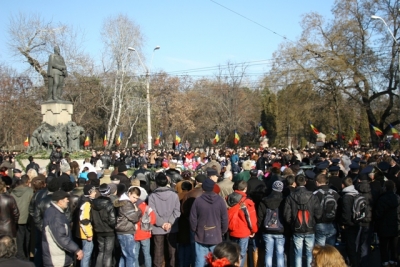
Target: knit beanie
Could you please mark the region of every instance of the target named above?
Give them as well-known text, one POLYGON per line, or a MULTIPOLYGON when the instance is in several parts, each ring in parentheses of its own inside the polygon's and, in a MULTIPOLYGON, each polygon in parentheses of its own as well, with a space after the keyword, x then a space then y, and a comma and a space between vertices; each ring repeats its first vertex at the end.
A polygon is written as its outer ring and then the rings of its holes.
POLYGON ((282 182, 278 180, 274 182, 272 186, 272 189, 273 191, 282 192, 284 186, 282 182))

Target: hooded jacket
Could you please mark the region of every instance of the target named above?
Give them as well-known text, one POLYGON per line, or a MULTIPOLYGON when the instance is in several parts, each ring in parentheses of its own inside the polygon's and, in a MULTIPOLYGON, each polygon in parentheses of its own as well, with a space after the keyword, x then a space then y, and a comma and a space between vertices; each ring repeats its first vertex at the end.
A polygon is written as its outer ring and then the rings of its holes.
POLYGON ((285 202, 284 209, 284 218, 288 224, 292 225, 292 229, 294 233, 304 233, 302 234, 314 233, 315 231, 316 220, 320 219, 322 215, 322 209, 319 201, 317 197, 313 193, 309 191, 303 186, 298 186, 295 191, 288 196, 285 202), (301 227, 298 229, 295 224, 298 212, 300 206, 305 206, 305 208, 309 213, 309 219, 307 227, 301 227))
POLYGON ((115 229, 117 234, 135 234, 136 228, 136 223, 141 219, 142 213, 140 209, 136 209, 135 205, 130 200, 126 193, 120 197, 120 199, 114 202, 114 206, 118 209, 118 214, 117 221, 115 229))
MULTIPOLYGON (((331 189, 329 185, 323 185, 319 187, 318 188, 314 193, 315 196, 317 196, 319 201, 320 201, 322 210, 324 208, 321 203, 325 196, 323 192, 320 191, 328 192, 330 189, 333 197, 336 201, 337 204, 340 197, 338 193, 335 190, 331 189)), ((325 216, 325 211, 323 210, 322 213, 323 214, 320 219, 317 220, 317 223, 333 223, 333 219, 331 220, 327 220, 325 216)), ((337 212, 338 208, 336 211, 336 216, 337 214, 337 212)))
POLYGON ((92 222, 93 229, 96 234, 100 236, 114 236, 114 229, 116 222, 115 210, 110 198, 101 196, 92 201, 92 206, 91 210, 92 222))
POLYGON ((190 214, 190 225, 191 229, 195 234, 195 241, 202 244, 209 245, 216 245, 222 242, 222 235, 226 233, 228 229, 228 215, 225 202, 220 196, 213 192, 204 192, 200 197, 196 198, 192 206, 190 214))
MULTIPOLYGON (((145 213, 147 213, 150 217, 150 224, 153 225, 155 224, 156 220, 156 216, 154 211, 143 201, 139 199, 136 204, 141 211, 142 213, 142 218, 145 213), (147 212, 146 210, 147 208, 147 212)), ((135 235, 135 241, 140 241, 145 240, 151 238, 151 231, 146 231, 142 230, 141 225, 141 221, 143 220, 139 220, 137 224, 137 229, 135 235)))
POLYGON ((340 221, 343 226, 353 226, 355 225, 352 218, 353 211, 354 195, 356 195, 360 193, 355 189, 354 185, 351 185, 346 187, 342 190, 342 195, 340 199, 339 198, 338 209, 338 214, 341 214, 340 221))
POLYGON ((28 220, 29 214, 29 205, 31 200, 33 196, 33 190, 31 187, 25 186, 19 186, 15 188, 11 191, 11 196, 13 196, 17 204, 17 206, 19 210, 20 216, 18 220, 18 224, 26 224, 28 220))
POLYGON ((376 204, 375 214, 376 218, 376 226, 377 232, 379 236, 390 237, 397 237, 400 232, 400 196, 392 192, 384 192, 378 200, 376 204))
POLYGON ((359 193, 366 198, 367 204, 368 202, 368 206, 367 209, 370 210, 366 213, 367 217, 363 219, 363 222, 360 222, 359 225, 362 226, 368 227, 369 226, 371 221, 372 221, 372 215, 373 211, 372 210, 375 204, 373 198, 370 185, 369 182, 365 180, 362 180, 357 184, 356 188, 359 193))
POLYGON ((263 198, 258 207, 257 218, 257 224, 259 229, 265 234, 283 234, 285 230, 279 231, 270 231, 272 230, 266 228, 264 224, 264 220, 266 216, 267 210, 268 209, 275 210, 273 209, 279 208, 279 218, 282 224, 284 225, 284 218, 283 214, 284 206, 284 201, 283 196, 281 192, 272 191, 272 193, 268 196, 264 198, 263 198))
POLYGON ((254 203, 252 200, 248 199, 246 193, 238 190, 233 191, 241 196, 241 198, 237 204, 228 209, 228 214, 229 232, 230 236, 238 238, 244 238, 249 237, 252 233, 256 233, 258 231, 257 222, 257 216, 254 203), (243 203, 247 209, 247 215, 241 208, 241 203, 243 203))
POLYGON ((149 195, 148 200, 148 204, 154 211, 156 215, 156 222, 152 230, 152 234, 157 235, 164 235, 168 233, 177 233, 179 228, 178 223, 178 219, 181 215, 180 206, 180 202, 177 193, 169 187, 158 187, 149 195), (171 227, 167 232, 161 227, 165 223, 170 223, 171 227))

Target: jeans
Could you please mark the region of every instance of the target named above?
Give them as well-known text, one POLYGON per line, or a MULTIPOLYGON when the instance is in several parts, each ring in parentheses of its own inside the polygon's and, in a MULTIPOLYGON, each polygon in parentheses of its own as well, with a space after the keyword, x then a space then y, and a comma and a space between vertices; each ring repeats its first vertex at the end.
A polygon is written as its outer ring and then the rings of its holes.
POLYGON ((86 240, 82 240, 82 250, 84 254, 84 255, 81 261, 80 266, 83 267, 90 267, 90 261, 94 245, 93 246, 93 241, 90 242, 86 240))
POLYGON ((195 253, 196 257, 195 262, 195 267, 204 267, 206 262, 205 263, 205 258, 209 252, 213 252, 214 249, 216 245, 209 245, 201 244, 197 242, 195 242, 195 253))
POLYGON ((335 227, 333 223, 317 223, 315 229, 315 243, 316 245, 325 246, 325 244, 327 244, 333 246, 335 245, 336 237, 336 231, 335 227))
POLYGON ((143 254, 145 263, 145 267, 151 267, 152 265, 152 261, 150 253, 150 238, 144 240, 136 241, 135 248, 136 263, 136 267, 139 267, 139 257, 140 247, 142 250, 143 254))
POLYGON ((303 234, 295 233, 293 236, 294 249, 295 257, 295 267, 302 267, 303 244, 303 242, 305 246, 307 263, 306 266, 311 266, 312 258, 312 250, 314 246, 314 241, 315 237, 314 234, 303 234))
POLYGON ((369 266, 369 261, 370 247, 372 239, 373 232, 373 228, 369 226, 360 226, 357 238, 357 247, 360 251, 360 267, 364 267, 369 266))
POLYGON ((35 267, 41 267, 43 266, 42 247, 42 232, 35 227, 35 250, 34 261, 35 267))
POLYGON ((263 238, 265 242, 265 266, 272 266, 272 263, 274 251, 274 247, 275 247, 276 255, 277 267, 284 267, 284 253, 285 237, 281 234, 265 234, 264 233, 263 238))
POLYGON ((193 267, 195 266, 196 256, 195 239, 195 233, 192 231, 190 231, 190 237, 191 253, 191 266, 193 267))
POLYGON ((135 260, 136 262, 135 255, 135 246, 134 235, 132 234, 119 234, 117 235, 121 248, 122 252, 122 256, 119 263, 119 267, 130 267, 135 266, 135 260))
MULTIPOLYGON (((247 250, 249 239, 249 237, 245 238, 239 238, 231 237, 231 241, 236 243, 238 244, 240 248, 240 252, 241 258, 244 259, 246 258, 247 250)), ((245 261, 243 260, 240 263, 240 267, 243 267, 245 261)))
POLYGON ((24 260, 29 260, 29 252, 30 236, 30 232, 27 226, 27 224, 18 224, 16 239, 17 247, 17 253, 16 257, 19 259, 24 260))
POLYGON ((112 266, 112 254, 114 249, 115 237, 116 236, 99 236, 97 237, 98 247, 98 254, 96 262, 96 267, 108 267, 112 266))

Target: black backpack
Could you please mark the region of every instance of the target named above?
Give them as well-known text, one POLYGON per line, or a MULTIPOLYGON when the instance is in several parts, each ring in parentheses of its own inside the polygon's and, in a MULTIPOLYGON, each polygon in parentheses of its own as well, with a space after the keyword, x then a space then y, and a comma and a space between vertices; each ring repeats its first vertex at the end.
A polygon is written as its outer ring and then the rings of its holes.
POLYGON ((313 226, 312 226, 310 221, 312 220, 311 215, 311 213, 308 208, 308 201, 309 202, 312 197, 310 197, 307 202, 307 203, 303 204, 298 204, 296 201, 297 207, 297 211, 296 216, 294 222, 294 228, 295 232, 306 233, 312 231, 313 231, 313 226))
POLYGON ((324 189, 320 189, 315 192, 319 192, 323 194, 323 197, 321 201, 321 205, 323 212, 323 221, 331 222, 334 221, 336 217, 337 203, 336 199, 335 199, 333 194, 334 190, 330 189, 327 191, 322 190, 324 189))
POLYGON ((279 212, 279 208, 273 209, 266 208, 266 214, 264 220, 264 225, 267 231, 280 232, 284 231, 284 227, 280 220, 279 212))
POLYGON ((360 194, 356 194, 358 195, 353 195, 354 201, 353 203, 352 214, 353 221, 357 223, 363 222, 367 222, 367 221, 370 216, 368 216, 369 210, 367 201, 365 197, 360 194))

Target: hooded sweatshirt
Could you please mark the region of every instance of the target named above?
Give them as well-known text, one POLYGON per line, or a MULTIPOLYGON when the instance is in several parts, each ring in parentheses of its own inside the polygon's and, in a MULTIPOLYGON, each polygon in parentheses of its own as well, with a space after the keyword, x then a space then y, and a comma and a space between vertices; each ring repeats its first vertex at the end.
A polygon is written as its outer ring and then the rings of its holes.
POLYGON ((178 219, 181 215, 180 208, 180 202, 177 193, 168 187, 158 187, 149 195, 148 200, 149 205, 154 211, 156 215, 156 222, 152 230, 152 235, 164 235, 168 233, 174 233, 178 232, 178 219), (170 223, 171 227, 167 232, 161 227, 165 223, 170 223))
POLYGON ((392 237, 396 237, 399 235, 400 225, 400 196, 392 192, 386 192, 381 195, 376 204, 376 213, 375 211, 376 219, 376 226, 377 232, 379 236, 392 237))
POLYGON ((359 194, 359 192, 355 189, 354 185, 352 185, 345 187, 342 191, 342 196, 339 200, 338 214, 341 214, 341 221, 342 225, 347 226, 354 226, 354 223, 352 219, 352 213, 354 200, 354 196, 359 194))
POLYGON ((195 234, 195 241, 202 244, 209 245, 216 245, 222 241, 222 235, 226 233, 228 229, 228 215, 225 202, 222 197, 213 192, 204 192, 200 197, 196 198, 192 206, 190 214, 190 225, 191 229, 195 234))
POLYGON ((12 190, 11 194, 14 198, 17 204, 18 209, 20 213, 19 219, 18 220, 18 224, 26 224, 28 219, 29 211, 29 205, 34 193, 32 188, 27 186, 19 186, 12 190))
POLYGON ((279 217, 280 221, 283 225, 284 221, 283 216, 283 208, 284 200, 281 192, 273 191, 272 191, 270 195, 262 199, 258 208, 257 217, 257 223, 258 227, 263 233, 268 234, 281 234, 285 231, 272 231, 266 228, 264 224, 264 220, 268 209, 274 210, 278 208, 279 210, 279 217))

